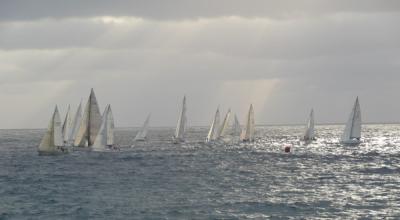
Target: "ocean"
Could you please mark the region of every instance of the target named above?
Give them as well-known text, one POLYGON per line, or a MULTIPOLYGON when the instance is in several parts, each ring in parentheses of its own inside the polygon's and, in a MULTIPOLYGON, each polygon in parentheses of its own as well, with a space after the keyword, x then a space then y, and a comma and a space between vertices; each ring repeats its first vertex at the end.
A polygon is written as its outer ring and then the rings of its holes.
POLYGON ((400 125, 377 125, 363 126, 363 144, 354 147, 338 145, 338 141, 343 125, 324 125, 316 126, 318 140, 307 146, 301 145, 298 140, 304 130, 304 126, 257 126, 256 131, 256 142, 227 145, 207 145, 202 143, 207 133, 207 128, 190 128, 188 134, 188 142, 180 145, 171 144, 172 128, 150 128, 151 141, 128 148, 138 129, 132 128, 116 129, 116 142, 124 148, 119 152, 75 152, 59 156, 38 156, 37 147, 45 130, 0 130, 0 219, 207 219, 312 219, 325 218, 348 219, 400 219, 400 125), (288 144, 293 145, 291 153, 283 153, 283 147, 288 144))

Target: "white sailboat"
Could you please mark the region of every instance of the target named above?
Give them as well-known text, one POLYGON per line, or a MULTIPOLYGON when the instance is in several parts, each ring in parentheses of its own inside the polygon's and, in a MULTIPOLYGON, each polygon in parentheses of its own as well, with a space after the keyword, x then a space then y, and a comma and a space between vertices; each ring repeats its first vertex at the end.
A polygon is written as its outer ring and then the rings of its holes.
POLYGON ((346 145, 356 145, 360 143, 361 135, 361 111, 358 97, 357 97, 353 107, 347 123, 343 133, 341 139, 340 143, 346 145))
POLYGON ((216 140, 218 137, 219 126, 220 116, 219 108, 218 107, 215 113, 214 118, 210 127, 206 140, 206 142, 210 142, 216 140))
POLYGON ((63 139, 61 121, 58 109, 58 107, 56 106, 53 114, 50 120, 47 131, 42 139, 40 144, 38 148, 39 155, 49 155, 62 153, 66 153, 68 151, 62 147, 64 146, 63 142, 63 139))
POLYGON ((147 140, 147 136, 148 130, 151 114, 149 114, 146 119, 140 131, 139 131, 134 139, 134 141, 145 141, 147 140))
POLYGON ((114 145, 114 121, 112 112, 111 107, 110 105, 107 105, 105 110, 103 114, 101 126, 92 146, 92 150, 95 151, 102 151, 106 150, 113 149, 114 145))
POLYGON ((251 103, 246 119, 245 126, 242 131, 241 135, 240 140, 244 142, 250 142, 254 141, 255 124, 254 121, 254 113, 253 106, 251 103))
POLYGON ((227 134, 228 129, 230 121, 231 110, 229 109, 226 115, 225 116, 224 120, 218 132, 218 138, 222 138, 226 136, 227 134))
POLYGON ((85 111, 78 130, 77 135, 74 141, 74 146, 79 147, 88 147, 92 146, 94 142, 100 128, 102 121, 102 117, 100 112, 98 103, 93 89, 92 89, 87 103, 85 107, 85 111))
POLYGON ((72 130, 73 125, 72 118, 70 111, 70 107, 68 104, 68 109, 66 114, 62 128, 63 140, 65 145, 69 145, 72 144, 71 136, 72 130))
POLYGON ((73 144, 76 138, 77 134, 78 133, 82 118, 82 104, 80 103, 74 116, 74 118, 72 124, 72 129, 70 135, 70 139, 72 144, 73 144))
POLYGON ((306 142, 310 142, 314 140, 315 140, 314 120, 314 113, 313 108, 310 113, 309 118, 306 125, 306 129, 303 137, 302 140, 306 142))
POLYGON ((185 133, 187 120, 186 115, 186 96, 184 96, 182 104, 182 107, 177 124, 175 134, 173 137, 173 141, 175 144, 180 143, 185 141, 185 133))
POLYGON ((234 122, 232 128, 232 136, 240 136, 241 132, 241 126, 236 114, 234 116, 234 122))

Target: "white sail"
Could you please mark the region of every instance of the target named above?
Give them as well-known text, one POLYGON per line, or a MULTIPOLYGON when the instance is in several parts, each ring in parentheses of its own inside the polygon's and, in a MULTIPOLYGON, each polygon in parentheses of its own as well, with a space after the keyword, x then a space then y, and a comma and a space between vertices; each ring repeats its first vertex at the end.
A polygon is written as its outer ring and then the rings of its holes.
POLYGON ((351 112, 345 128, 341 138, 341 141, 344 143, 354 140, 358 141, 361 137, 361 111, 358 97, 357 97, 351 112))
POLYGON ((141 129, 137 134, 134 140, 137 141, 143 141, 147 139, 147 136, 148 130, 151 114, 149 114, 146 119, 141 129))
POLYGON ((86 104, 84 113, 76 138, 74 142, 74 146, 85 147, 92 146, 96 137, 102 122, 102 117, 100 112, 98 103, 93 89, 92 88, 87 104, 86 104))
POLYGON ((310 113, 309 118, 306 125, 306 130, 303 139, 305 141, 310 141, 314 139, 315 138, 314 123, 314 113, 313 108, 310 113))
POLYGON ((220 128, 218 134, 218 138, 220 138, 226 136, 226 133, 228 129, 230 121, 231 110, 229 109, 220 128))
POLYGON ((215 113, 214 118, 210 127, 206 140, 206 142, 209 142, 217 139, 218 137, 218 129, 220 121, 220 114, 219 109, 218 107, 215 113))
POLYGON ((244 141, 250 141, 250 142, 254 140, 254 133, 255 129, 254 118, 254 112, 252 104, 251 103, 249 110, 248 114, 247 114, 245 126, 243 130, 242 131, 241 136, 241 140, 244 141))
POLYGON ((80 103, 74 117, 72 124, 72 130, 70 134, 70 138, 69 138, 72 142, 72 143, 74 142, 76 137, 79 130, 80 125, 82 118, 82 110, 81 103, 80 103))
POLYGON ((58 109, 58 107, 56 106, 53 114, 50 120, 47 131, 42 139, 37 151, 41 152, 50 153, 58 151, 58 147, 62 147, 63 145, 63 139, 61 121, 58 109))
POLYGON ((95 139, 92 149, 96 151, 97 150, 103 150, 113 146, 114 144, 114 121, 112 112, 110 104, 109 106, 108 104, 103 114, 102 121, 99 131, 95 139))
POLYGON ((186 97, 184 96, 183 100, 182 107, 177 124, 177 125, 174 137, 174 142, 178 143, 179 142, 183 142, 185 138, 185 133, 187 120, 186 115, 186 97))
POLYGON ((68 104, 68 109, 66 114, 62 128, 63 139, 65 144, 70 144, 72 140, 71 139, 72 128, 73 126, 72 117, 70 111, 70 107, 68 104))
POLYGON ((234 123, 232 127, 232 135, 235 136, 240 136, 241 132, 241 126, 237 117, 235 113, 234 119, 234 123))

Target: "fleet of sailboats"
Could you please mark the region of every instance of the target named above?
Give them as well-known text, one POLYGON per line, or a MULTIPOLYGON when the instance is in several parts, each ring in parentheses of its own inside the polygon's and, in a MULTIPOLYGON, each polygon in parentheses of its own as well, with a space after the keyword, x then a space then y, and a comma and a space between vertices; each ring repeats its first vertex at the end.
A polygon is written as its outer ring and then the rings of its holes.
MULTIPOLYGON (((94 151, 103 151, 112 149, 116 149, 114 139, 114 131, 115 127, 113 114, 110 105, 107 105, 103 114, 100 113, 98 101, 92 88, 83 113, 82 112, 82 106, 81 102, 73 116, 69 105, 63 123, 61 123, 60 116, 57 105, 55 108, 49 123, 47 130, 38 147, 38 151, 40 155, 50 155, 64 153, 69 151, 68 147, 81 148, 88 148, 94 151)), ((236 137, 243 142, 253 142, 255 139, 255 132, 254 109, 252 103, 248 110, 243 128, 242 128, 236 115, 231 112, 231 109, 228 110, 221 124, 220 123, 220 111, 218 107, 215 113, 206 138, 204 142, 221 141, 226 143, 236 137)), ((342 135, 339 142, 344 145, 356 145, 361 143, 361 110, 358 97, 357 97, 342 135)), ((185 133, 187 128, 186 103, 186 97, 184 95, 173 139, 174 144, 185 142, 185 133)), ((312 142, 315 138, 314 110, 311 109, 306 125, 305 132, 301 139, 306 143, 312 142)), ((145 120, 141 129, 135 136, 134 141, 146 141, 149 128, 151 114, 149 114, 145 120)))

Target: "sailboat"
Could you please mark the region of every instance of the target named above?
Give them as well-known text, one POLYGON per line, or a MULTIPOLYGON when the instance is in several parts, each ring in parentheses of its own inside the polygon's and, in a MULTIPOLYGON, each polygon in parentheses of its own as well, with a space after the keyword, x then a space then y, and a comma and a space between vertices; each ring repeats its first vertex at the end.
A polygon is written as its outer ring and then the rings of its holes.
POLYGON ((68 149, 64 149, 61 121, 58 109, 58 107, 56 106, 53 114, 50 120, 47 131, 42 139, 40 144, 38 148, 39 155, 51 155, 55 154, 66 153, 68 149))
POLYGON ((206 139, 205 142, 210 142, 216 140, 218 137, 219 126, 220 116, 219 108, 218 107, 215 113, 214 118, 211 125, 206 139))
POLYGON ((236 114, 234 116, 234 122, 232 128, 232 136, 240 136, 241 132, 241 126, 236 114))
POLYGON ((102 151, 112 149, 114 149, 114 121, 112 112, 111 107, 110 105, 107 105, 105 110, 103 114, 101 126, 92 146, 92 150, 95 151, 102 151))
POLYGON ((356 145, 360 143, 361 135, 361 111, 358 97, 357 97, 353 107, 347 123, 343 133, 341 139, 340 143, 346 145, 356 145))
POLYGON ((93 89, 92 89, 87 103, 85 107, 85 111, 78 130, 77 135, 74 141, 74 146, 79 147, 88 147, 92 146, 94 142, 100 128, 102 121, 102 117, 100 112, 98 103, 93 89))
POLYGON ((254 141, 255 124, 254 121, 254 113, 253 106, 251 103, 246 119, 245 126, 242 131, 241 135, 240 140, 244 142, 250 142, 254 141))
POLYGON ((143 125, 141 130, 139 131, 134 139, 134 141, 145 141, 147 140, 147 136, 148 130, 151 114, 149 114, 146 119, 143 125))
POLYGON ((315 140, 314 122, 314 113, 313 108, 310 113, 309 118, 306 125, 306 129, 303 137, 303 141, 308 142, 308 143, 314 140, 315 140))
POLYGON ((82 118, 82 110, 81 103, 80 103, 74 116, 74 118, 72 122, 72 129, 70 135, 70 139, 72 143, 73 144, 76 138, 77 134, 78 133, 82 118))
POLYGON ((184 96, 182 104, 182 107, 177 124, 176 130, 175 133, 173 137, 173 143, 177 144, 185 141, 185 133, 187 120, 186 115, 186 96, 184 96))
POLYGON ((72 141, 71 138, 72 128, 73 124, 71 115, 70 111, 70 107, 68 104, 68 109, 66 114, 62 128, 63 140, 65 145, 70 145, 72 141))
POLYGON ((218 132, 218 138, 220 138, 220 139, 226 136, 227 134, 228 129, 230 121, 231 110, 229 109, 226 115, 225 116, 224 120, 218 132))

